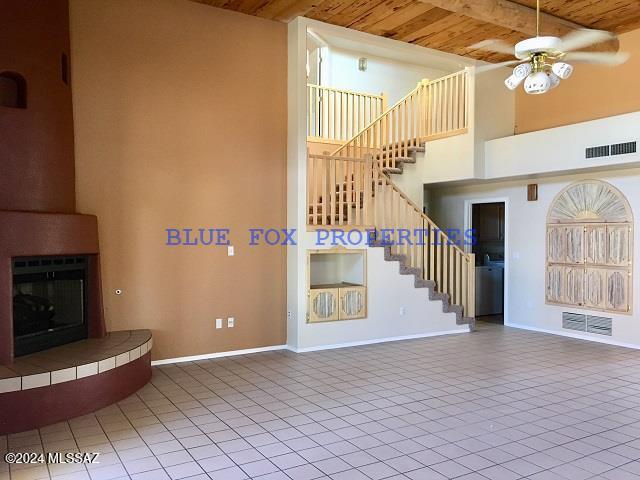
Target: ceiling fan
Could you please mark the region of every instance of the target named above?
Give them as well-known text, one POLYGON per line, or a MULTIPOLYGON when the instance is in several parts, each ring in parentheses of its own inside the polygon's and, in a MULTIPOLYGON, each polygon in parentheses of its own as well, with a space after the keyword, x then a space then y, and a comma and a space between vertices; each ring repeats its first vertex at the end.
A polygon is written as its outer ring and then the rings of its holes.
POLYGON ((561 38, 553 36, 540 36, 540 0, 537 0, 536 13, 536 36, 522 41, 512 46, 501 40, 486 40, 469 47, 516 56, 515 60, 479 67, 478 72, 496 69, 500 67, 518 64, 514 69, 512 75, 505 80, 505 86, 511 90, 515 90, 524 80, 524 90, 529 94, 543 94, 558 86, 561 80, 569 78, 573 71, 573 67, 569 62, 596 64, 614 66, 624 63, 629 57, 629 53, 619 52, 599 52, 577 51, 589 46, 614 39, 616 35, 607 31, 588 29, 578 29, 561 38))

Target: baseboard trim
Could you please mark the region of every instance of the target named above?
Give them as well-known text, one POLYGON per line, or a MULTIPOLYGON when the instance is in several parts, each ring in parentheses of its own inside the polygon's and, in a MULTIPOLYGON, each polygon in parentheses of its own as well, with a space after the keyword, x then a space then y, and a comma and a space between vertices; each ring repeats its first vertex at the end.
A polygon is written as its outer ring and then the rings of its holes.
POLYGON ((291 346, 287 346, 287 349, 296 353, 302 353, 351 347, 398 341, 424 338, 456 334, 471 332, 468 327, 463 329, 442 331, 429 333, 383 338, 362 341, 348 342, 337 344, 324 345, 312 347, 307 347, 299 348, 291 346))
POLYGON ((277 345, 275 346, 271 346, 254 348, 239 350, 220 352, 198 355, 181 357, 159 360, 155 360, 151 362, 151 366, 157 366, 175 363, 191 362, 195 361, 204 360, 234 356, 265 352, 289 349, 287 345, 277 345))
POLYGON ((247 349, 221 352, 190 356, 179 357, 152 361, 151 366, 158 366, 176 363, 181 363, 220 358, 281 350, 288 350, 297 353, 302 353, 343 348, 383 343, 397 341, 416 339, 471 332, 467 327, 462 329, 442 331, 429 333, 383 338, 368 340, 310 347, 298 348, 288 345, 280 345, 247 349))
POLYGON ((578 333, 559 331, 540 328, 527 325, 512 323, 505 323, 505 326, 520 329, 549 334, 570 338, 582 340, 627 348, 640 350, 640 345, 622 342, 611 339, 594 337, 578 333))

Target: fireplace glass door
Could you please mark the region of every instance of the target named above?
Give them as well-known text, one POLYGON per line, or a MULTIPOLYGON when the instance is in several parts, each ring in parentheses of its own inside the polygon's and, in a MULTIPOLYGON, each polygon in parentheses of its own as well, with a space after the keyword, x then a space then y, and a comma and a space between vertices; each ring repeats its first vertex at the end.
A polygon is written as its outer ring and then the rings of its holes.
POLYGON ((14 355, 19 356, 87 338, 86 301, 87 262, 85 257, 57 257, 39 258, 29 259, 15 259, 13 265, 13 309, 14 355))

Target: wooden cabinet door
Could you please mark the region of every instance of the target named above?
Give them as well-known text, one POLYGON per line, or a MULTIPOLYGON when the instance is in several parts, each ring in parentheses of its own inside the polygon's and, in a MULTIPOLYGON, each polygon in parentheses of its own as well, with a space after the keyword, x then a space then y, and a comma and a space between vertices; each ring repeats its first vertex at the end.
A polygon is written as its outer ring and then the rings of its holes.
POLYGON ((628 226, 609 226, 607 229, 608 246, 607 251, 607 262, 609 265, 622 266, 628 266, 630 262, 630 234, 628 226))
POLYGON ((478 207, 479 211, 479 220, 477 226, 478 241, 496 241, 501 240, 501 235, 502 222, 500 214, 501 210, 501 206, 497 204, 484 204, 478 207))
POLYGON ((584 227, 580 226, 571 226, 565 228, 566 244, 566 262, 573 264, 580 264, 584 263, 584 227))
POLYGON ((549 226, 547 229, 547 237, 548 263, 564 263, 566 259, 566 236, 564 231, 564 227, 556 226, 549 226))
POLYGON ((592 264, 603 265, 607 263, 607 232, 605 226, 587 226, 585 234, 585 259, 587 264, 592 264))
POLYGON ((584 304, 585 306, 599 309, 606 309, 607 287, 607 276, 605 270, 594 268, 587 268, 585 271, 584 304))
POLYGON ((366 317, 366 287, 358 286, 356 287, 344 287, 340 289, 340 309, 339 318, 342 320, 364 318, 366 317))
POLYGON ((630 298, 630 290, 629 292, 630 282, 629 271, 626 269, 622 270, 612 269, 607 272, 607 285, 606 308, 610 310, 622 312, 629 312, 631 303, 630 298))
POLYGON ((323 322, 330 321, 334 321, 339 319, 338 301, 339 295, 339 289, 335 288, 329 289, 311 289, 309 299, 309 323, 323 322))
POLYGON ((546 297, 548 303, 562 303, 564 298, 564 267, 560 266, 549 266, 547 270, 547 287, 546 285, 547 293, 546 297))
POLYGON ((584 304, 584 287, 585 283, 584 279, 585 269, 582 267, 564 267, 564 303, 567 303, 580 306, 584 304))

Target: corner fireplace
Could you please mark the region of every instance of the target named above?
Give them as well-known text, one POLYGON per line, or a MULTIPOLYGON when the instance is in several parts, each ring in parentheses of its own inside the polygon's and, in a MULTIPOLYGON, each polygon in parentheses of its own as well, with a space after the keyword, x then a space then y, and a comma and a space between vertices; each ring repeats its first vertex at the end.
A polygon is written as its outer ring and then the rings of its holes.
POLYGON ((14 356, 16 357, 87 338, 88 337, 87 302, 88 256, 56 256, 45 257, 14 258, 12 263, 13 285, 13 314, 14 356))

